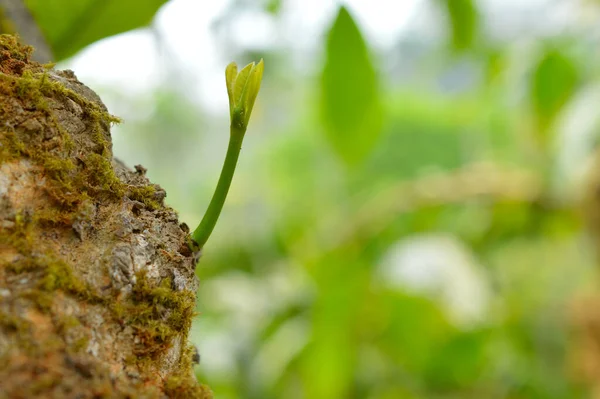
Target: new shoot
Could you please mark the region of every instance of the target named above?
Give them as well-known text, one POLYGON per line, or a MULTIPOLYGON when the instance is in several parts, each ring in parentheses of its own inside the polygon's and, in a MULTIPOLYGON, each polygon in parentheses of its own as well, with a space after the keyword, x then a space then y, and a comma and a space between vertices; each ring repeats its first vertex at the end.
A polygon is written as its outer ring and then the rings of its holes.
POLYGON ((230 187, 243 141, 254 103, 260 88, 264 66, 263 59, 257 64, 252 62, 239 71, 236 64, 232 63, 227 66, 225 73, 230 112, 230 135, 228 148, 222 170, 214 193, 207 210, 201 222, 191 235, 193 250, 197 252, 202 249, 213 231, 222 209, 230 187))

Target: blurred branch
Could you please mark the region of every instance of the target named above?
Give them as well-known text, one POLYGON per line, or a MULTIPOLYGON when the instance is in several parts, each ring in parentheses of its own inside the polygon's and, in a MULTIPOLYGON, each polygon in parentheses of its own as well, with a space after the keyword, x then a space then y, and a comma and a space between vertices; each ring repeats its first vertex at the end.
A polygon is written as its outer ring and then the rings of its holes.
POLYGON ((52 61, 53 55, 51 50, 45 38, 35 20, 23 0, 0 0, 1 18, 2 22, 0 25, 1 33, 15 33, 19 35, 23 43, 31 45, 35 48, 32 58, 41 63, 46 63, 52 61))
POLYGON ((399 214, 412 212, 427 207, 465 203, 470 201, 486 199, 491 201, 500 202, 534 203, 540 201, 543 194, 541 179, 534 173, 513 168, 506 168, 490 163, 473 163, 455 171, 432 174, 412 181, 402 182, 386 188, 364 200, 356 213, 350 216, 344 212, 339 212, 327 220, 300 243, 299 253, 305 257, 343 246, 364 237, 374 236, 386 228, 399 214))

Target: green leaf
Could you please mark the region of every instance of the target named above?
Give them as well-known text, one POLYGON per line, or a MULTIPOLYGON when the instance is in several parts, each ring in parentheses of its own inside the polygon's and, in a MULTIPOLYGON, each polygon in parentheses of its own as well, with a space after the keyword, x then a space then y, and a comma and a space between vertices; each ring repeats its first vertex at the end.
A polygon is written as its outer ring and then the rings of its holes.
POLYGON ((233 89, 233 95, 234 105, 237 106, 240 102, 244 88, 248 82, 248 77, 254 65, 250 63, 240 70, 236 78, 233 89))
POLYGON ((463 50, 470 47, 473 43, 477 32, 478 24, 478 14, 477 9, 473 0, 442 0, 448 14, 450 23, 452 46, 457 50, 463 50))
POLYGON ((345 8, 341 7, 335 21, 328 34, 326 49, 326 61, 321 80, 321 104, 326 136, 330 144, 346 163, 355 164, 361 161, 371 152, 378 140, 382 126, 382 110, 379 96, 377 76, 369 56, 367 46, 354 20, 345 8))
POLYGON ((275 15, 279 13, 282 7, 282 0, 268 0, 266 4, 265 5, 265 11, 266 11, 271 14, 275 15))
POLYGON ((429 386, 447 390, 467 389, 477 384, 483 377, 492 364, 491 359, 487 355, 492 337, 489 331, 481 330, 476 330, 457 333, 449 337, 447 341, 442 344, 429 360, 427 367, 424 373, 429 386))
POLYGON ((550 126, 559 112, 572 96, 576 88, 579 78, 579 74, 577 68, 571 59, 558 50, 550 49, 543 54, 534 71, 531 83, 531 98, 535 111, 539 127, 542 133, 550 126))
POLYGON ((229 101, 230 114, 233 114, 233 109, 235 104, 234 95, 234 88, 235 80, 238 74, 238 68, 236 63, 232 61, 226 68, 226 73, 225 71, 226 78, 226 82, 227 90, 229 101))
POLYGON ((34 17, 54 54, 55 62, 71 56, 84 47, 103 38, 137 28, 148 25, 156 12, 167 0, 28 0, 24 0, 34 17))
POLYGON ((252 70, 247 84, 246 95, 247 97, 244 101, 246 108, 246 117, 249 119, 261 85, 264 69, 264 61, 261 59, 252 70))
POLYGON ((456 333, 455 327, 451 325, 441 308, 432 299, 401 292, 385 292, 384 301, 380 304, 385 308, 378 310, 389 317, 389 322, 379 341, 383 351, 395 363, 413 375, 422 375, 426 372, 429 365, 440 349, 447 342, 448 338, 456 333))

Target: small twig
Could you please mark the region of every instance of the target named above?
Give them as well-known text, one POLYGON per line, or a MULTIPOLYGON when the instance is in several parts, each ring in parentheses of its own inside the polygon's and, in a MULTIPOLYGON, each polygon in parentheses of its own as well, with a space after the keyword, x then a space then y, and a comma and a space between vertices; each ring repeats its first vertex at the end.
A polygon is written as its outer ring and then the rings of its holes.
POLYGON ((236 63, 231 63, 226 70, 226 79, 230 110, 230 140, 226 156, 218 183, 208 208, 200 224, 192 234, 192 249, 195 253, 200 251, 210 236, 220 215, 232 181, 243 140, 249 121, 253 106, 259 91, 263 73, 264 64, 262 60, 257 64, 251 63, 238 72, 236 63))

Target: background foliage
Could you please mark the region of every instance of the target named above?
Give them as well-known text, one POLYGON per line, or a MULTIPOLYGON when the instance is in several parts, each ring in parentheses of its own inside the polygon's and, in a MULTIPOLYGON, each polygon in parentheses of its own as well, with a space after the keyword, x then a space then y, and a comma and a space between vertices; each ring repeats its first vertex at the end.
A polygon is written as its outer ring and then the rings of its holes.
POLYGON ((27 6, 44 36, 56 60, 60 60, 72 55, 87 45, 107 36, 120 33, 149 24, 158 9, 167 0, 148 0, 144 1, 134 0, 80 0, 76 1, 64 0, 24 0, 25 5, 27 6))
MULTIPOLYGON (((585 190, 583 174, 592 156, 598 130, 598 36, 594 22, 600 11, 595 1, 502 2, 466 0, 421 0, 407 27, 386 46, 369 40, 358 12, 338 4, 325 22, 317 43, 307 50, 290 43, 248 45, 231 35, 244 14, 259 27, 266 21, 282 34, 290 1, 237 1, 233 1, 213 24, 214 42, 224 60, 247 61, 265 57, 265 78, 227 205, 199 266, 199 316, 191 338, 200 348, 202 359, 197 371, 221 398, 571 398, 588 396, 578 364, 572 332, 572 305, 580 297, 597 289, 594 256, 582 222, 580 198, 585 190)), ((161 56, 161 77, 140 94, 107 85, 95 87, 126 123, 114 130, 115 152, 131 165, 143 163, 150 177, 169 192, 168 200, 191 226, 198 222, 210 198, 227 142, 227 114, 189 96, 189 82, 203 78, 182 70, 154 24, 153 31, 161 56)), ((118 10, 95 15, 89 25, 70 12, 50 12, 59 2, 27 1, 59 59, 95 39, 143 24, 162 2, 120 1, 118 10), (82 30, 76 41, 60 41, 68 29, 82 30), (48 22, 56 13, 65 21, 57 27, 48 22)), ((295 30, 294 42, 306 33, 295 30)))

